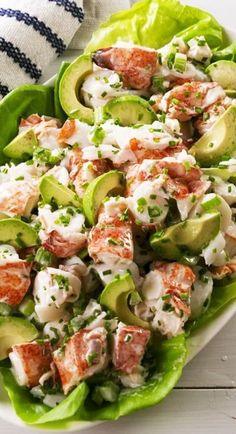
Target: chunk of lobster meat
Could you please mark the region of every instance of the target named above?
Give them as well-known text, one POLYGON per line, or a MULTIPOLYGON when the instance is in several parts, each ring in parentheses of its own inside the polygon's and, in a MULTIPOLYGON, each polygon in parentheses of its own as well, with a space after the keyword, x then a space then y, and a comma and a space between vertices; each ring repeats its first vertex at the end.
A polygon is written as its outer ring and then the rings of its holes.
POLYGON ((196 277, 190 267, 177 263, 156 262, 153 266, 153 268, 145 277, 142 287, 142 292, 144 301, 135 307, 135 314, 145 320, 150 321, 154 329, 158 329, 160 333, 168 337, 176 336, 183 331, 183 327, 191 313, 190 305, 191 289, 196 277))
POLYGON ((106 366, 108 361, 107 348, 107 333, 104 327, 99 327, 92 330, 83 329, 73 335, 66 344, 64 350, 59 349, 53 353, 53 358, 59 372, 60 377, 64 393, 67 394, 74 386, 78 385, 80 381, 89 377, 103 370, 106 366))
POLYGON ((121 75, 125 86, 137 89, 145 89, 151 86, 151 79, 156 69, 157 63, 157 52, 154 50, 135 47, 128 48, 116 47, 110 47, 108 48, 100 49, 93 54, 93 61, 100 67, 110 69, 115 71, 121 75))
POLYGON ((42 241, 42 245, 49 251, 58 257, 65 258, 73 255, 85 247, 87 243, 87 234, 84 230, 85 216, 74 207, 61 208, 55 211, 51 211, 50 205, 45 205, 44 207, 40 207, 38 215, 42 226, 39 234, 42 241))
POLYGON ((60 258, 64 258, 72 256, 77 253, 85 247, 87 243, 87 238, 86 234, 80 234, 75 241, 69 240, 69 241, 63 237, 55 230, 51 232, 50 233, 46 239, 42 242, 43 247, 47 250, 52 253, 56 256, 60 258))
POLYGON ((32 264, 23 260, 17 259, 12 260, 8 260, 5 262, 0 261, 0 301, 10 305, 16 305, 20 304, 23 299, 29 288, 31 283, 30 274, 32 264))
POLYGON ((211 269, 211 274, 214 280, 220 280, 236 272, 236 263, 234 259, 232 259, 232 262, 230 262, 224 265, 218 266, 213 266, 211 269))
POLYGON ((63 143, 73 135, 76 131, 76 123, 75 119, 67 119, 62 127, 58 133, 58 139, 59 143, 63 143))
POLYGON ((21 132, 28 129, 33 128, 36 134, 37 135, 41 133, 45 128, 55 128, 55 129, 59 128, 61 124, 59 120, 55 118, 47 116, 40 116, 37 114, 33 114, 26 118, 26 119, 22 118, 19 125, 19 132, 21 132))
POLYGON ((144 160, 160 160, 163 158, 174 155, 175 153, 180 152, 183 150, 187 150, 187 148, 185 144, 180 142, 178 145, 176 140, 176 145, 172 146, 168 146, 164 149, 147 149, 144 143, 143 144, 140 140, 134 139, 133 138, 130 142, 130 148, 134 154, 136 158, 137 162, 141 164, 144 160))
POLYGON ((94 226, 90 232, 88 239, 88 250, 89 254, 96 263, 101 262, 109 262, 120 258, 121 259, 133 260, 133 243, 131 225, 125 224, 120 224, 116 226, 107 226, 98 224, 97 226, 94 226))
POLYGON ((170 263, 158 261, 153 265, 153 270, 160 279, 162 283, 160 285, 165 292, 178 297, 184 294, 191 295, 191 287, 194 282, 196 277, 194 273, 191 268, 185 265, 176 262, 170 263))
POLYGON ((19 385, 29 387, 33 387, 39 384, 40 377, 44 374, 50 370, 50 366, 52 362, 52 355, 51 346, 50 342, 39 343, 35 342, 27 343, 14 345, 9 355, 10 360, 12 364, 12 370, 15 377, 19 385))
POLYGON ((166 93, 159 104, 159 109, 167 113, 169 117, 176 119, 180 121, 187 121, 194 117, 198 116, 200 114, 208 107, 220 100, 225 99, 225 93, 223 89, 217 83, 213 82, 190 82, 182 85, 174 87, 174 88, 166 93))
POLYGON ((138 326, 127 325, 120 323, 118 327, 114 336, 113 345, 112 362, 116 369, 125 373, 129 374, 135 371, 140 364, 146 350, 147 345, 150 338, 150 331, 138 326))
POLYGON ((37 181, 17 180, 19 181, 10 181, 0 185, 0 213, 10 217, 19 216, 25 217, 29 217, 33 208, 36 206, 39 199, 39 192, 38 188, 37 181))
POLYGON ((76 192, 79 197, 83 197, 85 190, 90 182, 97 177, 107 172, 112 169, 112 165, 110 161, 106 159, 102 159, 100 160, 94 160, 90 162, 83 162, 80 168, 74 178, 73 182, 75 189, 76 192))
POLYGON ((221 99, 209 106, 204 110, 202 115, 197 118, 194 123, 194 127, 198 130, 199 134, 202 135, 209 131, 218 119, 232 103, 233 104, 235 105, 236 101, 228 97, 224 97, 226 98, 221 99))

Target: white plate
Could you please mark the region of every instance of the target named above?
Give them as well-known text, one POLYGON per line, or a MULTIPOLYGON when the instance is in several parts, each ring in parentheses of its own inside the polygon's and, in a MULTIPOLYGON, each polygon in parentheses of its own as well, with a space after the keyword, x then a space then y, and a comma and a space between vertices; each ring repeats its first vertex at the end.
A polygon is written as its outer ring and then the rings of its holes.
MULTIPOLYGON (((188 342, 188 356, 186 364, 190 362, 213 338, 226 324, 233 316, 236 312, 236 300, 226 307, 220 315, 206 326, 195 333, 188 342)), ((27 426, 16 416, 8 397, 2 386, 0 389, 0 417, 4 420, 18 426, 25 427, 27 426)), ((103 422, 71 422, 66 429, 63 426, 63 432, 67 431, 68 432, 80 431, 90 427, 101 423, 103 422)), ((225 30, 230 42, 231 41, 236 41, 236 30, 226 28, 225 30)), ((46 84, 53 84, 54 80, 53 76, 46 84)), ((31 429, 35 428, 39 429, 39 426, 30 425, 31 429)))

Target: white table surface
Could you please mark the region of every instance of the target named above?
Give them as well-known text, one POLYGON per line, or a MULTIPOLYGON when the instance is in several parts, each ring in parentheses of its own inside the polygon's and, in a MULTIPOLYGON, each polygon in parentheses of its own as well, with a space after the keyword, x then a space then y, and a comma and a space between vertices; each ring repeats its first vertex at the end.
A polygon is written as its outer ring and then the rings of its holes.
MULTIPOLYGON (((182 378, 174 391, 162 403, 155 407, 124 418, 119 421, 100 425, 93 429, 85 430, 84 434, 119 434, 123 432, 127 434, 179 434, 236 434, 236 317, 234 317, 218 335, 185 369, 182 378)), ((187 0, 183 3, 201 7, 211 12, 223 24, 230 27, 236 27, 235 17, 236 13, 236 0, 219 1, 215 0, 187 0)), ((38 431, 27 428, 19 428, 4 422, 0 420, 0 434, 20 434, 27 433, 31 434, 50 433, 47 431, 38 431)), ((54 64, 49 67, 42 81, 53 75, 62 59, 58 59, 54 64)), ((64 55, 64 60, 72 60, 79 53, 71 50, 64 55)))

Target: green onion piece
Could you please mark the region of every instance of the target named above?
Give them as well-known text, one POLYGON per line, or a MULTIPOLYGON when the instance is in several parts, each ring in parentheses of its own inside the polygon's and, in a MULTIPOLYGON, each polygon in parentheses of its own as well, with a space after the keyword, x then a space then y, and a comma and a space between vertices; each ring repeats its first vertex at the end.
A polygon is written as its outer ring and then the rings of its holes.
POLYGON ((3 302, 0 302, 0 316, 10 316, 12 312, 12 307, 7 304, 3 302))
POLYGON ((180 53, 176 53, 174 63, 174 69, 178 72, 182 73, 186 71, 187 61, 187 56, 184 54, 180 53))
POLYGON ((155 74, 152 78, 152 85, 155 89, 155 90, 159 92, 164 93, 166 89, 165 88, 163 84, 164 82, 164 78, 159 76, 155 76, 155 74))
POLYGON ((34 312, 35 308, 35 304, 32 298, 28 297, 26 297, 19 306, 19 311, 26 317, 28 317, 34 312))
POLYGON ((51 265, 53 260, 53 254, 48 251, 42 247, 40 247, 37 251, 37 252, 35 256, 35 262, 39 264, 42 267, 46 267, 51 265))
POLYGON ((94 392, 93 390, 92 398, 95 403, 99 405, 101 405, 103 401, 112 402, 113 402, 117 401, 119 393, 119 387, 111 381, 107 381, 101 386, 99 386, 95 387, 94 392))

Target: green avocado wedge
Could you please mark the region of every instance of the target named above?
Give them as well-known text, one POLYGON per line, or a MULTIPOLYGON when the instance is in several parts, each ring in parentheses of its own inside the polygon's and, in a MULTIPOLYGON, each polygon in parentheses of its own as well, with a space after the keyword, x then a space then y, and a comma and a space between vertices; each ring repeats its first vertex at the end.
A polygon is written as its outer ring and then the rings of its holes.
POLYGON ((60 101, 59 95, 59 91, 60 83, 62 77, 67 68, 69 67, 70 63, 68 62, 63 61, 60 67, 55 80, 54 91, 54 99, 55 113, 55 117, 59 119, 64 122, 66 119, 67 118, 66 114, 62 108, 60 101))
POLYGON ((38 146, 38 141, 35 134, 33 129, 29 129, 29 130, 24 131, 18 135, 5 147, 3 151, 6 156, 15 160, 17 160, 24 161, 29 159, 33 154, 34 149, 38 146))
POLYGON ((34 228, 28 224, 16 218, 10 218, 6 219, 0 219, 0 244, 9 244, 17 249, 34 246, 39 244, 38 235, 34 228))
POLYGON ((230 106, 225 112, 217 121, 210 130, 203 135, 191 148, 189 151, 190 154, 194 156, 199 164, 203 167, 207 167, 219 163, 225 156, 230 157, 232 153, 236 150, 236 106, 230 106))
POLYGON ((84 213, 90 225, 96 225, 97 215, 100 207, 105 197, 113 194, 111 192, 122 193, 124 189, 124 180, 123 173, 115 170, 114 171, 110 171, 96 178, 90 183, 85 192, 83 199, 83 207, 84 213))
POLYGON ((219 60, 219 61, 212 63, 207 67, 206 72, 206 73, 210 75, 211 79, 219 84, 224 89, 236 90, 236 63, 232 61, 228 60, 219 60))
POLYGON ((15 317, 0 317, 0 360, 7 358, 9 351, 13 345, 32 341, 38 337, 38 331, 34 325, 29 321, 21 318, 15 317))
POLYGON ((103 106, 101 110, 100 117, 101 120, 113 119, 117 121, 121 126, 130 126, 138 124, 150 124, 154 122, 157 118, 155 113, 152 109, 150 104, 144 99, 138 96, 134 95, 123 95, 123 96, 112 99, 103 106))
POLYGON ((84 80, 87 75, 93 72, 93 66, 92 62, 91 55, 81 55, 72 63, 67 67, 64 73, 61 78, 59 86, 59 97, 62 108, 67 115, 71 118, 76 118, 82 121, 92 125, 94 122, 94 113, 92 109, 85 106, 80 102, 80 88, 84 80))
POLYGON ((135 286, 132 278, 129 273, 125 273, 114 278, 111 282, 107 284, 100 296, 100 303, 105 306, 114 313, 115 313, 119 320, 127 324, 140 326, 144 328, 150 328, 150 324, 136 316, 130 309, 128 305, 128 299, 131 294, 135 291, 135 286))
POLYGON ((229 170, 225 168, 217 167, 212 167, 208 168, 202 168, 203 173, 211 177, 220 177, 222 180, 231 182, 235 184, 236 184, 236 172, 232 172, 229 170))
POLYGON ((163 230, 157 232, 151 236, 150 241, 151 246, 157 253, 158 257, 173 260, 179 260, 184 255, 188 254, 194 256, 200 254, 201 252, 218 233, 220 229, 220 215, 218 212, 204 213, 201 217, 194 219, 189 219, 171 226, 163 230))
POLYGON ((39 189, 44 202, 44 203, 48 204, 52 204, 53 199, 55 201, 58 207, 63 206, 67 206, 72 205, 78 208, 82 207, 81 206, 81 201, 79 197, 71 190, 67 187, 60 183, 54 176, 50 175, 44 175, 39 185, 39 189))

